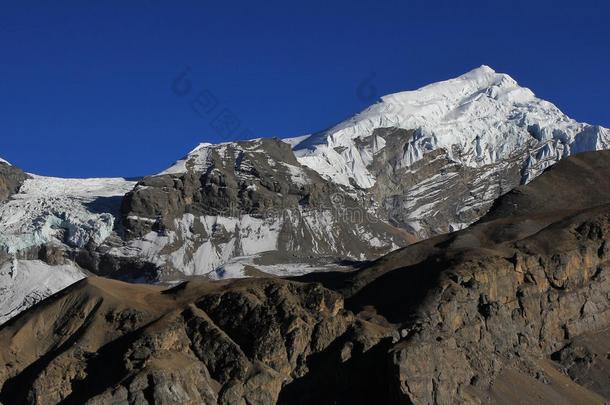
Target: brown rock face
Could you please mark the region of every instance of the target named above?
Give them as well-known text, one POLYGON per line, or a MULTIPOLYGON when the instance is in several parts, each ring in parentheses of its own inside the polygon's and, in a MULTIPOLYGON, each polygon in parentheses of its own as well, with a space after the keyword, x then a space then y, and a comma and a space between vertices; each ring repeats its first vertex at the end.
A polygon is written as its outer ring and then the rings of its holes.
MULTIPOLYGON (((610 207, 606 207, 593 215, 579 216, 517 242, 513 256, 475 253, 451 265, 441 264, 442 270, 420 305, 411 312, 400 313, 398 299, 382 303, 391 319, 405 319, 407 313, 418 320, 404 324, 408 338, 392 348, 392 363, 395 368, 397 395, 416 403, 448 403, 456 401, 487 403, 490 399, 488 391, 505 368, 512 367, 534 378, 544 374, 540 361, 570 345, 576 337, 601 331, 610 326, 610 303, 607 298, 610 287, 608 252, 605 246, 610 237, 610 207), (549 241, 559 242, 557 246, 548 246, 549 241), (559 239, 558 232, 564 233, 559 239)), ((392 272, 377 280, 371 288, 396 297, 397 291, 390 286, 407 280, 405 276, 392 272)), ((426 261, 424 266, 410 270, 427 272, 439 267, 434 262, 426 261)))
POLYGON ((610 353, 610 200, 604 191, 579 198, 569 195, 577 186, 568 184, 607 168, 610 173, 610 152, 575 156, 497 203, 490 215, 468 229, 428 240, 395 252, 354 273, 317 273, 293 280, 260 278, 220 282, 192 281, 164 291, 160 287, 128 284, 97 278, 84 280, 18 316, 0 329, 0 401, 4 403, 194 403, 249 404, 372 403, 409 404, 498 403, 603 403, 609 399, 610 353), (539 206, 553 192, 555 205, 539 206), (568 181, 561 183, 546 178, 551 176, 568 181))
POLYGON ((135 402, 173 403, 180 402, 203 403, 273 403, 285 382, 307 373, 307 359, 313 353, 322 351, 351 325, 353 317, 343 309, 341 296, 316 284, 306 284, 277 280, 259 280, 229 283, 189 283, 165 292, 156 287, 138 286, 91 277, 75 285, 37 307, 24 316, 11 322, 0 332, 2 341, 8 343, 2 348, 0 379, 3 385, 0 397, 3 403, 82 403, 135 402))
POLYGON ((21 185, 29 176, 24 172, 20 169, 5 163, 0 162, 0 202, 4 201, 9 198, 12 194, 16 193, 21 185))

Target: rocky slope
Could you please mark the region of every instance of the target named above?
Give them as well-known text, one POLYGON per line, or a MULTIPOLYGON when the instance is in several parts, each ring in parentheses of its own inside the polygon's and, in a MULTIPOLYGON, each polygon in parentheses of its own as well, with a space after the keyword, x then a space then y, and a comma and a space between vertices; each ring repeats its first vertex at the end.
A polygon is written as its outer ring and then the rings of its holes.
MULTIPOLYGON (((461 76, 411 91, 386 96, 359 114, 327 130, 315 134, 281 140, 269 138, 218 144, 201 144, 180 161, 158 175, 147 176, 137 182, 123 179, 59 179, 26 174, 0 161, 0 211, 0 289, 18 291, 0 302, 0 314, 10 315, 64 286, 64 282, 31 287, 24 276, 35 268, 46 274, 60 265, 65 284, 81 278, 86 272, 130 281, 173 281, 199 275, 217 279, 265 274, 292 275, 339 268, 341 263, 372 260, 418 240, 464 228, 482 218, 499 196, 535 178, 545 168, 574 153, 610 147, 609 132, 604 128, 576 122, 505 75, 483 66, 461 76)), ((40 280, 51 280, 41 273, 40 280)))
POLYGON ((225 281, 191 281, 166 290, 156 286, 128 284, 94 277, 83 280, 18 316, 0 329, 0 402, 5 403, 143 403, 404 403, 427 404, 469 403, 604 403, 608 401, 610 301, 610 151, 573 156, 497 201, 490 213, 468 229, 436 237, 398 250, 356 272, 314 273, 291 280, 274 278, 225 281))

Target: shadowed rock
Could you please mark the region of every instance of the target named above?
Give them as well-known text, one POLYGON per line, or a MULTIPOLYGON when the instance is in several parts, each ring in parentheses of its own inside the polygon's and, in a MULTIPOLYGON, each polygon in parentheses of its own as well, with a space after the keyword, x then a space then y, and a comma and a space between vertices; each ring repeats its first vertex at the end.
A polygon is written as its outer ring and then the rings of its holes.
POLYGON ((7 164, 3 162, 0 162, 0 202, 4 201, 14 194, 18 191, 21 185, 29 176, 24 172, 20 169, 14 166, 7 164))

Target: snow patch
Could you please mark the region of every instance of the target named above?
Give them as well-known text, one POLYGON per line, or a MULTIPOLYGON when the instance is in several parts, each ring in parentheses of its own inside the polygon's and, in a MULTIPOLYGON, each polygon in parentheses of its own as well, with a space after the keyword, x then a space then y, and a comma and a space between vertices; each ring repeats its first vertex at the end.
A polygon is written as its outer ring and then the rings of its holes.
POLYGON ((248 215, 237 217, 205 216, 197 217, 191 214, 186 214, 181 218, 175 220, 174 225, 175 230, 169 231, 162 235, 155 232, 150 232, 142 238, 131 241, 128 246, 121 248, 113 248, 112 253, 121 256, 132 256, 139 257, 161 266, 169 266, 187 275, 199 275, 206 274, 227 263, 235 256, 246 256, 268 251, 277 250, 279 233, 281 229, 281 220, 274 218, 258 218, 248 215))
POLYGON ((0 324, 1 324, 45 298, 65 288, 86 276, 79 267, 73 264, 51 266, 39 260, 13 260, 0 267, 0 324))
POLYGON ((297 147, 300 144, 305 141, 313 135, 309 134, 306 134, 308 135, 304 135, 295 137, 287 138, 283 138, 282 141, 288 144, 293 148, 297 147))
POLYGON ((302 168, 282 162, 278 162, 287 169, 293 183, 298 186, 304 186, 311 183, 308 176, 302 168))

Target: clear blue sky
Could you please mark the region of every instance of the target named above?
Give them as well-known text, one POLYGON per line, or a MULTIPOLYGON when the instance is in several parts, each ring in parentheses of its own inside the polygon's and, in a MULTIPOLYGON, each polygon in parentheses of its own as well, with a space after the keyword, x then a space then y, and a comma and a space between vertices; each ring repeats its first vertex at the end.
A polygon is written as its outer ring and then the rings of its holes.
POLYGON ((0 156, 33 173, 62 176, 137 176, 160 171, 200 142, 259 136, 294 136, 325 128, 366 107, 371 97, 408 89, 455 76, 485 63, 511 76, 576 119, 610 127, 610 2, 604 1, 406 1, 216 1, 0 1, 0 137, 0 156), (172 86, 173 80, 187 68, 191 87, 172 86), (374 84, 374 94, 357 90, 362 82, 374 84), (219 114, 232 120, 227 128, 214 118, 219 114))

